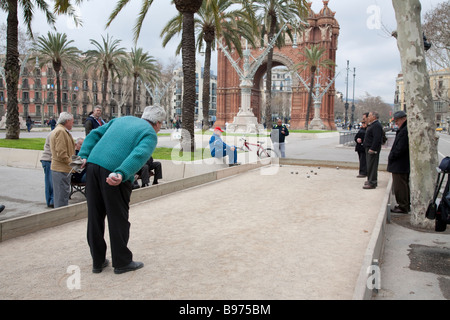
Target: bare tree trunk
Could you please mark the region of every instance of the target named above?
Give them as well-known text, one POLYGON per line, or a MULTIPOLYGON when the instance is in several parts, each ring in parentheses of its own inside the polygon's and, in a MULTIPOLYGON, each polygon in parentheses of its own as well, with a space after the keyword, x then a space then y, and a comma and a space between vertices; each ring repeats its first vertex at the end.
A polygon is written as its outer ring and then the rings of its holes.
POLYGON ((183 12, 182 50, 182 64, 184 80, 183 95, 182 118, 182 137, 181 146, 183 151, 191 152, 195 152, 194 120, 196 95, 195 88, 195 44, 194 21, 194 13, 190 12, 183 12))
POLYGON ((57 97, 56 95, 57 105, 58 115, 61 114, 62 110, 61 90, 60 84, 61 82, 60 74, 61 70, 61 64, 57 63, 53 63, 53 65, 56 75, 56 79, 57 97))
POLYGON ((309 130, 310 114, 311 107, 312 103, 312 96, 314 88, 314 83, 316 68, 314 67, 312 67, 310 71, 311 73, 310 86, 309 90, 307 106, 306 113, 306 117, 305 126, 306 130, 309 130))
POLYGON ((20 133, 19 113, 18 104, 18 85, 20 69, 19 63, 18 40, 18 0, 14 0, 12 1, 8 1, 7 34, 7 47, 5 67, 5 72, 7 87, 7 94, 8 98, 7 107, 6 132, 6 139, 19 139, 20 133))
POLYGON ((426 219, 425 215, 428 204, 432 198, 435 185, 437 161, 437 137, 435 131, 434 118, 434 110, 429 78, 426 64, 421 23, 421 5, 419 0, 392 0, 397 22, 397 42, 400 53, 405 87, 405 94, 406 110, 408 117, 408 124, 411 172, 410 178, 411 198, 411 225, 426 228, 431 226, 430 220, 426 219))
POLYGON ((204 67, 203 83, 202 104, 203 126, 203 130, 209 129, 209 124, 210 90, 210 86, 211 52, 211 46, 212 48, 211 42, 206 42, 205 60, 204 67))

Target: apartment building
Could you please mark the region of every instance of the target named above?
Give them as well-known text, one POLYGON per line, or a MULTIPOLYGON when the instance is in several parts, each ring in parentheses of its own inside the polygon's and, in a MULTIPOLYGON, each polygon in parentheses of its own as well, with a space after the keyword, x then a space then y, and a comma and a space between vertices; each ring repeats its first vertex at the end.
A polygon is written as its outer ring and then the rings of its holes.
MULTIPOLYGON (((450 122, 450 69, 442 69, 442 70, 430 72, 429 75, 435 115, 435 122, 437 127, 447 127, 450 122)), ((396 87, 394 101, 394 112, 401 110, 407 111, 407 107, 405 99, 405 85, 403 75, 400 73, 396 79, 396 87)))

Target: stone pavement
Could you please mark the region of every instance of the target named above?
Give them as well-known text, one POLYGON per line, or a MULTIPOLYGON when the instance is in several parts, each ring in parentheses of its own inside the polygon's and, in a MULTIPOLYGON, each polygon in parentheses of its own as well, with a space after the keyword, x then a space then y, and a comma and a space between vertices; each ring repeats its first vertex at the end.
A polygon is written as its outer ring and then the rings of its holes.
MULTIPOLYGON (((331 167, 284 166, 278 168, 276 174, 262 175, 259 169, 133 205, 130 210, 131 230, 130 246, 136 259, 146 263, 143 269, 122 275, 114 275, 110 266, 97 276, 91 273, 90 257, 85 238, 86 220, 81 220, 36 232, 0 243, 1 268, 0 281, 0 299, 112 299, 352 299, 361 263, 379 213, 379 206, 362 206, 368 203, 382 203, 390 174, 380 172, 380 187, 375 190, 361 190, 361 180, 355 178, 356 170, 331 167), (76 288, 75 275, 80 275, 80 288, 76 288)), ((449 233, 424 232, 411 229, 404 216, 392 215, 392 222, 386 224, 384 254, 381 265, 381 288, 373 299, 450 299, 448 265, 449 233), (429 265, 441 262, 448 267, 437 269, 429 265)), ((42 188, 43 176, 40 170, 0 167, 1 180, 9 182, 0 184, 0 200, 4 200, 5 191, 11 190, 36 207, 44 206, 36 196, 42 188)), ((331 147, 321 140, 321 148, 356 156, 351 148, 331 147)), ((1 216, 14 208, 7 207, 1 216)))

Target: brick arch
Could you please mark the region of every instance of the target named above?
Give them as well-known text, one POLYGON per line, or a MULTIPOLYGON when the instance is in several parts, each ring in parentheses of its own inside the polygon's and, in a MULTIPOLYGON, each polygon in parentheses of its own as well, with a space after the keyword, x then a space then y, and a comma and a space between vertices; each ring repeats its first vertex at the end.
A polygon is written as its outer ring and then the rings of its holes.
MULTIPOLYGON (((334 17, 335 13, 328 8, 329 1, 323 1, 324 8, 317 14, 309 7, 308 22, 310 26, 298 35, 298 48, 293 48, 291 43, 287 43, 283 48, 274 48, 273 67, 283 65, 289 68, 293 66, 304 59, 300 53, 306 48, 314 44, 326 49, 324 59, 336 61, 337 41, 339 33, 339 25, 334 17)), ((217 100, 216 125, 223 126, 227 123, 232 123, 240 107, 241 101, 240 79, 237 73, 220 48, 218 54, 217 100)), ((308 91, 297 78, 292 76, 291 129, 305 129, 306 117, 306 109, 308 98, 308 91)), ((334 122, 334 107, 335 89, 333 84, 323 97, 320 115, 326 129, 336 130, 334 122)), ((260 82, 267 70, 267 63, 263 63, 258 69, 254 76, 251 100, 251 109, 261 124, 261 93, 260 82)), ((326 77, 332 79, 335 74, 334 70, 329 70, 321 78, 321 84, 324 88, 328 81, 326 77)), ((231 51, 231 55, 235 61, 239 61, 239 67, 243 69, 243 59, 240 59, 236 52, 231 51)), ((299 74, 309 83, 310 73, 306 70, 299 74)), ((251 55, 256 58, 264 51, 258 49, 252 49, 251 55)), ((310 121, 314 115, 314 111, 310 110, 310 121)))

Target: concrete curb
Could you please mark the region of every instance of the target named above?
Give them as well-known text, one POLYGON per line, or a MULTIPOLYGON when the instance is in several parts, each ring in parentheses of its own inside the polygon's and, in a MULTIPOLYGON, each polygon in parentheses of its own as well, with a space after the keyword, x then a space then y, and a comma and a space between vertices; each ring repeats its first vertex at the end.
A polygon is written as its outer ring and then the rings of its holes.
POLYGON ((384 252, 386 228, 386 224, 390 209, 392 182, 392 177, 390 177, 376 222, 364 256, 362 264, 353 295, 353 300, 368 300, 372 299, 373 293, 376 293, 380 285, 379 280, 381 275, 380 262, 384 252), (370 282, 368 281, 374 279, 375 283, 370 282))

